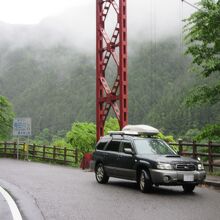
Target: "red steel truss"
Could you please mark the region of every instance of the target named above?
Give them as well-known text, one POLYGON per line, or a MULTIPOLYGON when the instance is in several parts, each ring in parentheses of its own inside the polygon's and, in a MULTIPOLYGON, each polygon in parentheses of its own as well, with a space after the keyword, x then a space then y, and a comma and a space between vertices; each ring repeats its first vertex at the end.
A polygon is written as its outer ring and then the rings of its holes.
POLYGON ((104 135, 104 127, 106 119, 111 108, 113 109, 119 122, 121 130, 127 124, 128 120, 128 88, 127 65, 127 0, 96 0, 96 17, 97 15, 96 28, 97 41, 96 44, 96 114, 97 136, 97 142, 100 137, 104 135), (116 79, 111 89, 106 79, 106 68, 110 65, 109 61, 112 57, 114 61, 114 65, 116 65, 116 79), (106 27, 106 20, 110 13, 109 13, 111 8, 116 17, 116 24, 111 37, 108 34, 106 27))

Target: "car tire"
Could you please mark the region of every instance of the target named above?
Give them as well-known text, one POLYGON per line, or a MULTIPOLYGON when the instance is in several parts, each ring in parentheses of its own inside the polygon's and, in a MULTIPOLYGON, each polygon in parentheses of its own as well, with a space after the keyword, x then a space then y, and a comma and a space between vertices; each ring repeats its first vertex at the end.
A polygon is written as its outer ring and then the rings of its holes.
POLYGON ((148 170, 147 172, 146 170, 142 169, 139 174, 138 184, 139 184, 140 191, 144 193, 150 193, 152 190, 152 183, 151 178, 148 170))
POLYGON ((195 188, 195 184, 187 184, 182 186, 185 193, 192 193, 195 188))
POLYGON ((104 184, 108 182, 109 178, 106 173, 104 167, 102 163, 98 163, 95 168, 95 174, 97 182, 101 184, 104 184))

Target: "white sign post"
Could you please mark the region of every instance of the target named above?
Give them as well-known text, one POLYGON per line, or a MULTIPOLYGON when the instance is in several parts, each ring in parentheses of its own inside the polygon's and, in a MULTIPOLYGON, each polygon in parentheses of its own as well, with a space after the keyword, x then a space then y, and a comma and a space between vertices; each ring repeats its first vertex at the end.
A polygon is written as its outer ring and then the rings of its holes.
POLYGON ((13 122, 13 136, 17 136, 17 159, 19 159, 19 137, 28 137, 28 140, 31 135, 31 118, 15 118, 13 122))

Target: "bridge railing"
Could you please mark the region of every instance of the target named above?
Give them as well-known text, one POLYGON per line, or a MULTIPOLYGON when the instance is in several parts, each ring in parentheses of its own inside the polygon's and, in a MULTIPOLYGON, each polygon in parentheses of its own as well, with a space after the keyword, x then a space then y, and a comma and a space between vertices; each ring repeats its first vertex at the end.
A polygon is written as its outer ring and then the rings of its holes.
POLYGON ((190 142, 192 143, 186 142, 182 142, 184 141, 180 140, 176 143, 168 143, 172 146, 177 146, 179 150, 179 152, 178 153, 183 156, 189 156, 193 158, 197 158, 200 157, 202 162, 203 162, 204 166, 208 167, 208 171, 211 172, 215 171, 214 170, 214 168, 217 168, 220 172, 220 144, 214 143, 210 141, 207 143, 197 143, 196 141, 190 142))
POLYGON ((31 144, 21 143, 17 144, 16 142, 0 142, 0 157, 7 157, 21 159, 30 159, 43 161, 47 161, 64 164, 75 165, 73 164, 78 164, 79 160, 79 155, 80 153, 77 148, 73 149, 72 149, 65 147, 48 146, 42 145, 31 144))

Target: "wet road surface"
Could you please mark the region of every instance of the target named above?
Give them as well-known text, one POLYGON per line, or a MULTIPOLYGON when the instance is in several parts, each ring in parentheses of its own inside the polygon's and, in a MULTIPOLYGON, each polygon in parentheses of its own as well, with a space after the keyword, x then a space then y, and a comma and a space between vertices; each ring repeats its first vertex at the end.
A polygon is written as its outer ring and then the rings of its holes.
POLYGON ((3 220, 13 220, 12 217, 12 215, 9 207, 7 203, 1 193, 0 194, 0 219, 3 220))
MULTIPOLYGON (((62 220, 83 219, 90 220, 96 219, 127 220, 152 219, 158 220, 162 219, 195 220, 207 220, 220 219, 220 211, 219 207, 220 201, 220 193, 216 190, 200 187, 196 187, 194 194, 184 194, 181 187, 167 187, 155 188, 153 193, 149 194, 144 194, 138 191, 135 183, 116 179, 110 178, 109 184, 103 185, 97 184, 95 180, 94 173, 84 171, 68 167, 30 162, 19 161, 7 159, 0 159, 0 185, 9 191, 16 200, 24 219, 37 220, 43 219, 54 220, 62 220)), ((1 213, 2 208, 0 208, 0 217, 1 213)), ((2 204, 0 197, 0 205, 2 204)))

